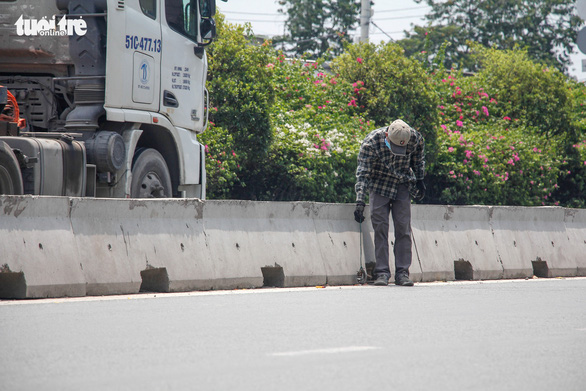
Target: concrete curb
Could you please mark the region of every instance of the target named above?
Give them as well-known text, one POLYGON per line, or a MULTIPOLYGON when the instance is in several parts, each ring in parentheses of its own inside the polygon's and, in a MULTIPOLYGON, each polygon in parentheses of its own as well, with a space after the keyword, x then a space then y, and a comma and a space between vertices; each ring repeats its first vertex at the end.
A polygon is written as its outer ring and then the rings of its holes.
MULTIPOLYGON (((360 264, 360 227, 353 219, 354 205, 292 202, 211 201, 166 199, 151 200, 102 199, 24 196, 0 196, 0 247, 3 257, 0 267, 0 298, 32 298, 136 293, 140 291, 175 292, 197 290, 354 284, 360 264)), ((578 209, 466 206, 413 205, 413 262, 410 274, 415 281, 500 279, 508 278, 586 276, 586 211, 578 209)), ((367 220, 362 224, 363 264, 374 263, 374 252, 372 227, 366 210, 367 220)))

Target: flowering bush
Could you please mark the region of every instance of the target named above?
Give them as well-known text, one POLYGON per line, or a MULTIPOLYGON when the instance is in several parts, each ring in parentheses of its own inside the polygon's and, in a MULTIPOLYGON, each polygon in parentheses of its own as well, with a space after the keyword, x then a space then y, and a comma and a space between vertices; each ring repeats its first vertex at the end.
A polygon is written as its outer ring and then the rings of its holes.
POLYGON ((563 152, 565 159, 563 167, 563 171, 564 175, 559 184, 559 190, 556 195, 561 201, 563 206, 583 208, 586 208, 586 87, 584 83, 580 83, 573 81, 568 81, 570 97, 572 104, 572 122, 577 131, 576 137, 569 137, 563 152))
POLYGON ((436 88, 440 97, 439 111, 441 124, 438 128, 438 159, 430 164, 429 177, 432 190, 428 201, 455 204, 532 205, 558 205, 555 195, 559 190, 559 180, 567 174, 563 167, 566 162, 563 158, 564 136, 549 136, 536 126, 530 126, 531 121, 520 119, 506 110, 521 111, 512 107, 512 102, 502 103, 488 92, 496 90, 486 83, 487 73, 466 77, 460 72, 439 70, 435 75, 436 88))
POLYGON ((458 128, 444 125, 438 137, 439 148, 438 159, 435 166, 433 187, 438 191, 442 202, 453 204, 531 205, 558 204, 552 198, 552 193, 558 188, 557 181, 561 173, 561 163, 558 152, 560 147, 559 143, 548 139, 533 129, 527 129, 521 126, 511 128, 508 120, 501 119, 490 124, 481 124, 468 129, 458 128))
POLYGON ((421 62, 406 57, 402 48, 394 43, 377 45, 360 43, 347 46, 345 52, 332 62, 332 69, 339 74, 341 79, 351 83, 357 83, 358 88, 353 91, 353 96, 356 105, 367 119, 373 120, 378 126, 387 125, 394 120, 400 118, 422 133, 426 142, 426 152, 429 158, 433 159, 435 148, 435 130, 438 124, 438 117, 437 113, 438 99, 431 75, 427 73, 421 62))
POLYGON ((571 116, 572 104, 570 97, 567 77, 557 69, 533 62, 529 57, 526 51, 521 49, 505 50, 487 49, 478 45, 475 48, 481 67, 476 77, 479 84, 483 85, 488 93, 500 102, 500 115, 522 120, 527 125, 538 129, 546 135, 573 133, 575 130, 571 123, 571 116))
POLYGON ((261 167, 266 159, 272 135, 270 120, 270 112, 274 99, 272 84, 272 72, 267 66, 273 57, 274 51, 268 44, 257 46, 250 44, 252 33, 250 26, 237 26, 225 22, 221 14, 217 16, 218 28, 218 39, 208 48, 209 68, 207 83, 210 95, 210 126, 199 139, 207 146, 208 198, 221 198, 254 199, 257 192, 262 191, 264 176, 261 167))
POLYGON ((362 140, 368 132, 374 128, 374 123, 359 117, 353 94, 359 84, 352 85, 325 71, 320 62, 311 63, 299 60, 288 61, 280 54, 272 65, 276 96, 272 117, 274 129, 273 140, 265 167, 265 171, 271 180, 267 185, 267 199, 280 200, 310 200, 328 202, 351 202, 355 201, 354 186, 357 154, 362 140))
POLYGON ((401 117, 425 135, 427 162, 427 203, 506 205, 558 205, 586 208, 586 86, 565 78, 560 72, 529 61, 524 52, 478 49, 481 68, 476 75, 466 76, 460 71, 442 69, 441 53, 429 60, 423 55, 408 59, 397 45, 350 44, 344 53, 333 61, 330 72, 322 61, 287 60, 268 45, 250 45, 247 29, 226 24, 219 18, 219 38, 209 49, 210 69, 208 80, 211 100, 209 128, 199 139, 206 145, 206 165, 208 176, 208 197, 267 200, 307 200, 329 202, 354 202, 356 159, 361 142, 368 132, 401 117))

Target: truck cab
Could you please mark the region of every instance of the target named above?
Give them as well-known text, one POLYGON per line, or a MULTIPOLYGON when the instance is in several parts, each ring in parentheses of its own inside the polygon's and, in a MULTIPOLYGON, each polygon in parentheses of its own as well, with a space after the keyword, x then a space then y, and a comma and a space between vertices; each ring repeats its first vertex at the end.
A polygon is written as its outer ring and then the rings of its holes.
POLYGON ((4 99, 0 87, 0 107, 4 101, 9 110, 0 119, 0 193, 137 198, 164 197, 190 197, 205 198, 205 174, 204 149, 196 137, 206 129, 208 95, 205 86, 207 67, 205 47, 215 37, 215 0, 61 0, 51 1, 18 0, 0 3, 0 84, 6 91, 4 99))

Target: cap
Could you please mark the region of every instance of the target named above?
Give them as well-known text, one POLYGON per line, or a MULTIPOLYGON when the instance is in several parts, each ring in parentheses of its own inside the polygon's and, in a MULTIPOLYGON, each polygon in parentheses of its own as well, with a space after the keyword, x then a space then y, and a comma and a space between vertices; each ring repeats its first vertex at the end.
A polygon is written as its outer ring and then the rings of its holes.
POLYGON ((391 152, 396 155, 406 155, 407 145, 411 137, 411 129, 409 125, 402 120, 399 119, 394 121, 389 125, 388 130, 388 138, 390 142, 391 152))

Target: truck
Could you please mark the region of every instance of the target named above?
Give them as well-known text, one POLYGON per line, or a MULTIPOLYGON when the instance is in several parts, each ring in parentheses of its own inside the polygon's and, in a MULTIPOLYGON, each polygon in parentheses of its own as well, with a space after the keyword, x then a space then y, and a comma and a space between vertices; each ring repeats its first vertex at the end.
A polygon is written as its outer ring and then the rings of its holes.
POLYGON ((207 127, 209 95, 205 85, 208 65, 205 48, 216 36, 216 0, 0 0, 0 194, 11 195, 25 194, 59 196, 123 198, 150 198, 189 197, 205 199, 205 149, 197 138, 207 127))

